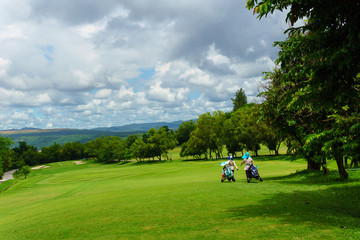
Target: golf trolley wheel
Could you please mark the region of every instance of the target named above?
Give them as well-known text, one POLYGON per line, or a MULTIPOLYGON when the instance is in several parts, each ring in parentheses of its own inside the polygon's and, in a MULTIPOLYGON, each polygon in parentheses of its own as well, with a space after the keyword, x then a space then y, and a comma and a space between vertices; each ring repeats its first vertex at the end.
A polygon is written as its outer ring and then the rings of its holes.
POLYGON ((221 178, 221 182, 224 182, 225 179, 223 178, 221 178))
POLYGON ((233 176, 232 181, 235 182, 235 178, 233 176))
POLYGON ((261 177, 259 178, 260 182, 263 182, 263 179, 261 177))

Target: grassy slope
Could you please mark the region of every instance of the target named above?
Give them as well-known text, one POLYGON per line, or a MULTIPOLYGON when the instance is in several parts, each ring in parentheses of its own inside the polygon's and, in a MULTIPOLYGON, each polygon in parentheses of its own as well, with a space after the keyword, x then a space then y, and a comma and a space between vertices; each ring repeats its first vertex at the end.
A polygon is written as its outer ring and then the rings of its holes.
POLYGON ((320 176, 309 177, 315 173, 305 174, 301 173, 291 174, 306 167, 306 163, 302 161, 289 162, 282 157, 261 157, 255 159, 264 182, 260 183, 254 180, 249 184, 245 183, 244 171, 235 172, 237 183, 220 183, 220 172, 219 161, 180 161, 146 164, 102 165, 91 163, 76 166, 71 162, 53 163, 51 168, 35 170, 27 180, 22 180, 0 195, 0 239, 197 239, 350 239, 360 239, 359 221, 360 215, 359 199, 360 187, 360 171, 350 171, 352 181, 344 184, 337 181, 337 173, 326 177, 320 176))

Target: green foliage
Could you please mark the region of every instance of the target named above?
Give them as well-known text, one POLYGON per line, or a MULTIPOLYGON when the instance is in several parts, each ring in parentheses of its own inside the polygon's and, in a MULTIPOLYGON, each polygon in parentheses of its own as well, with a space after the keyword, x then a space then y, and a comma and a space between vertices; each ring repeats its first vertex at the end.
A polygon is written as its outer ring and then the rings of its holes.
POLYGON ((11 155, 10 146, 13 144, 11 139, 6 137, 2 137, 0 134, 0 178, 3 176, 4 172, 10 168, 11 164, 11 155))
POLYGON ((119 137, 113 136, 106 137, 102 136, 102 137, 94 139, 94 140, 87 142, 85 148, 85 152, 91 157, 97 158, 98 161, 103 162, 111 162, 115 160, 122 161, 120 160, 125 160, 128 155, 127 151, 126 150, 126 143, 125 141, 121 141, 119 137))
POLYGON ((190 138, 191 133, 196 129, 196 122, 192 120, 184 122, 183 122, 178 128, 176 132, 176 137, 179 145, 183 145, 182 144, 187 142, 190 138))
POLYGON ((24 141, 20 141, 22 142, 19 142, 19 146, 12 149, 14 153, 14 165, 16 168, 20 168, 24 165, 34 166, 40 163, 40 155, 36 147, 29 145, 24 141))
POLYGON ((131 147, 133 143, 135 143, 138 138, 138 136, 136 135, 131 135, 127 137, 126 138, 125 143, 126 141, 126 146, 129 150, 130 148, 131 147))
POLYGON ((46 163, 57 162, 61 161, 61 145, 55 142, 53 144, 48 147, 43 147, 41 153, 41 163, 46 163))
POLYGON ((31 168, 29 166, 25 165, 26 166, 22 166, 21 170, 20 168, 20 173, 24 175, 25 178, 25 180, 30 173, 31 171, 31 168))
POLYGON ((241 108, 247 104, 247 98, 245 92, 241 87, 235 94, 235 98, 231 98, 231 99, 233 103, 233 112, 234 112, 240 108, 241 108))
POLYGON ((160 160, 161 160, 163 155, 167 156, 168 150, 174 149, 177 145, 178 143, 176 139, 175 134, 166 127, 161 127, 157 129, 154 128, 150 129, 147 133, 149 137, 148 137, 147 141, 148 149, 148 157, 152 157, 152 158, 156 157, 160 160))
POLYGON ((223 132, 224 130, 224 138, 223 136, 224 143, 228 152, 229 153, 231 153, 235 158, 237 153, 238 152, 243 151, 244 147, 245 147, 243 143, 240 141, 241 133, 242 135, 242 130, 243 129, 239 128, 238 121, 237 116, 234 112, 231 117, 225 120, 224 125, 223 132))
POLYGON ((260 145, 263 139, 263 129, 266 127, 262 123, 258 122, 257 107, 256 105, 249 105, 245 107, 240 109, 234 112, 232 117, 237 129, 238 139, 240 144, 244 144, 243 145, 245 149, 256 152, 255 153, 257 157, 257 153, 260 148, 260 145))
POLYGON ((262 131, 263 131, 262 134, 261 139, 262 137, 262 141, 267 147, 270 151, 274 151, 276 156, 277 155, 279 154, 279 149, 281 144, 284 140, 284 139, 281 132, 278 131, 270 126, 263 126, 262 131))
POLYGON ((217 158, 221 157, 224 143, 223 139, 224 133, 223 129, 224 123, 226 118, 224 113, 220 111, 216 111, 212 113, 212 114, 208 112, 199 116, 196 126, 195 130, 191 132, 190 138, 187 143, 182 145, 183 148, 181 152, 181 156, 193 156, 199 159, 202 154, 205 154, 205 159, 208 159, 209 156, 212 157, 212 153, 215 153, 216 157, 217 158))
POLYGON ((181 148, 180 157, 185 157, 192 156, 193 158, 200 159, 202 155, 206 155, 204 156, 207 157, 207 151, 208 147, 206 144, 206 143, 203 138, 201 138, 195 133, 194 135, 193 133, 188 141, 188 142, 182 144, 181 148))
POLYGON ((148 155, 148 148, 147 144, 142 140, 144 139, 139 138, 138 139, 137 138, 133 144, 132 144, 130 149, 132 153, 133 157, 134 157, 139 161, 146 158, 148 155))
POLYGON ((68 142, 64 144, 63 144, 60 151, 62 161, 79 159, 83 158, 85 155, 85 144, 83 144, 79 142, 68 142))
POLYGON ((287 40, 274 43, 280 47, 279 57, 276 62, 280 68, 267 75, 270 80, 267 90, 263 95, 268 102, 263 105, 264 115, 268 120, 273 122, 276 128, 293 137, 300 145, 301 149, 308 158, 309 166, 317 167, 319 160, 323 162, 325 157, 332 158, 337 161, 340 177, 344 179, 348 177, 343 164, 343 157, 347 154, 354 158, 354 153, 345 152, 346 149, 355 148, 346 146, 352 141, 357 141, 357 136, 350 133, 349 129, 359 123, 360 97, 359 81, 360 63, 360 37, 359 33, 360 7, 358 0, 350 0, 345 3, 337 1, 327 1, 323 0, 310 2, 297 0, 267 0, 263 1, 247 0, 248 9, 253 8, 259 19, 277 10, 288 11, 287 19, 292 25, 300 19, 307 18, 306 23, 296 28, 292 27, 287 30, 288 36, 287 40), (312 137, 318 135, 322 137, 312 137))

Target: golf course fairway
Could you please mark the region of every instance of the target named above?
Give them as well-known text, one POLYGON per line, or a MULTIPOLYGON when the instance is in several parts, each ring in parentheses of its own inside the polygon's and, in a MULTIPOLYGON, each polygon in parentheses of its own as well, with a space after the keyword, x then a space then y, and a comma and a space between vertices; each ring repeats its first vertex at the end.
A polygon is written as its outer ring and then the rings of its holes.
MULTIPOLYGON (((21 179, 8 189, 0 194, 0 240, 43 239, 235 239, 360 239, 360 171, 349 171, 349 180, 345 182, 340 181, 335 166, 326 177, 320 172, 307 172, 305 160, 290 161, 286 156, 253 158, 265 182, 254 180, 247 184, 242 166, 235 173, 236 182, 221 182, 221 168, 218 164, 224 160, 196 161, 172 161, 117 164, 101 164, 91 161, 78 165, 71 161, 48 164, 50 167, 33 170, 27 179, 21 179)), ((241 160, 235 159, 239 165, 241 160)))

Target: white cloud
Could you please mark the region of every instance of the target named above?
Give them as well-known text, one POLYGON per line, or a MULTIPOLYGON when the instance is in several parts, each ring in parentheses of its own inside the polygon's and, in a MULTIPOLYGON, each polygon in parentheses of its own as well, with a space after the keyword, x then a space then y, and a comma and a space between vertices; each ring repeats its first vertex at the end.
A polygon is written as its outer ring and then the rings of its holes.
POLYGON ((8 68, 9 67, 11 62, 8 60, 0 57, 0 78, 2 78, 6 77, 8 68))
POLYGON ((171 92, 169 88, 162 88, 161 86, 161 82, 155 82, 155 85, 151 86, 149 91, 148 92, 148 99, 153 101, 157 101, 164 102, 174 101, 175 97, 175 95, 171 92))
POLYGON ((195 118, 200 114, 209 111, 218 110, 229 111, 232 107, 231 98, 241 86, 250 97, 255 96, 262 79, 262 72, 271 70, 274 66, 273 61, 276 57, 276 50, 272 46, 272 42, 284 39, 282 32, 287 26, 283 23, 285 14, 277 14, 260 21, 247 10, 242 2, 231 0, 223 2, 212 0, 193 1, 187 0, 179 2, 166 1, 156 4, 148 4, 143 1, 125 0, 120 2, 116 0, 73 1, 69 0, 52 2, 45 0, 30 1, 24 0, 15 1, 3 0, 0 4, 0 72, 0 129, 19 128, 30 126, 43 128, 56 127, 78 127, 82 128, 120 125, 137 122, 166 121, 185 120, 195 118))
POLYGON ((12 24, 10 25, 5 26, 1 28, 0 29, 0 41, 9 40, 14 39, 25 38, 23 34, 23 27, 22 25, 12 24))
POLYGON ((95 94, 95 98, 104 99, 110 97, 112 93, 112 90, 110 89, 102 89, 100 90, 95 94))
POLYGON ((219 53, 219 50, 215 48, 215 44, 212 44, 209 48, 207 59, 211 61, 215 64, 217 65, 226 64, 230 64, 230 59, 227 57, 219 53))

